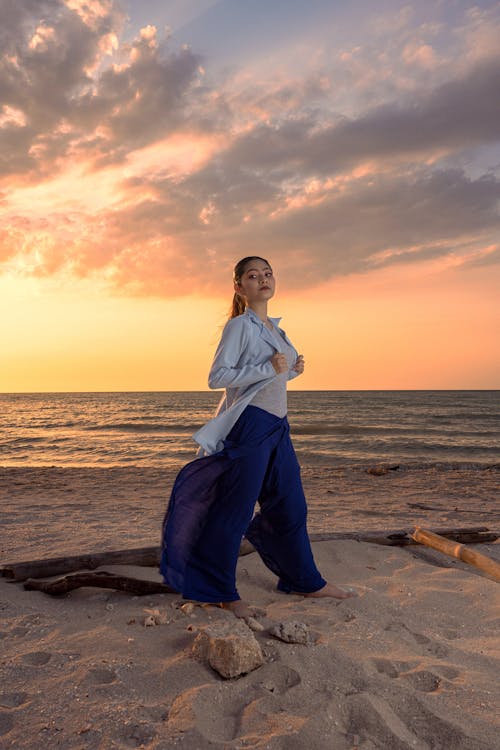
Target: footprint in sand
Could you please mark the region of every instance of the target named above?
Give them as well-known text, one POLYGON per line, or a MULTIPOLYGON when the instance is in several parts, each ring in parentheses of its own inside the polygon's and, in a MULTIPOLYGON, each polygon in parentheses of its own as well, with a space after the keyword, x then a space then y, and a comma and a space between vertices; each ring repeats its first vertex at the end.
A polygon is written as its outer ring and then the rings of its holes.
MULTIPOLYGON (((258 732, 264 720, 276 735, 286 735, 292 731, 283 726, 279 699, 286 694, 301 682, 300 674, 288 666, 276 664, 267 664, 237 683, 219 683, 204 685, 186 690, 176 698, 169 712, 167 724, 169 731, 175 733, 195 732, 206 741, 213 743, 226 743, 234 741, 240 736, 258 732)), ((288 724, 298 721, 301 725, 305 720, 298 717, 291 717, 288 724)), ((196 745, 194 739, 192 747, 205 746, 201 741, 196 745)))
POLYGON ((384 674, 392 678, 398 678, 402 673, 414 668, 416 665, 413 663, 400 661, 396 662, 383 658, 374 658, 373 662, 376 669, 380 674, 384 674))
POLYGON ((283 695, 301 682, 301 678, 298 672, 288 666, 282 665, 269 665, 267 671, 267 675, 261 682, 257 682, 256 685, 275 695, 283 695))
POLYGON ((4 712, 0 712, 0 737, 10 732, 14 725, 14 721, 11 714, 4 712))
POLYGON ((454 680, 460 677, 461 673, 460 670, 452 666, 438 664, 432 667, 434 669, 444 678, 448 680, 454 680))
POLYGON ((87 678, 90 682, 96 685, 105 685, 113 683, 117 678, 115 671, 109 668, 103 667, 97 667, 89 670, 87 678))
POLYGON ((397 632, 401 633, 403 631, 407 632, 415 641, 419 645, 425 647, 425 650, 438 658, 446 658, 449 654, 449 650, 447 646, 438 642, 434 642, 426 636, 417 632, 412 631, 406 624, 398 622, 392 622, 384 628, 386 631, 397 632))
POLYGON ((404 674, 402 676, 413 688, 419 691, 428 693, 437 691, 441 685, 441 678, 428 670, 422 670, 420 671, 415 671, 404 674))
POLYGON ((433 643, 431 642, 429 646, 425 649, 430 653, 437 658, 442 659, 446 659, 449 655, 449 648, 445 645, 437 642, 433 643))
POLYGON ((408 693, 404 695, 404 700, 395 699, 393 707, 399 718, 418 739, 419 743, 423 743, 425 748, 441 748, 461 750, 489 750, 488 746, 476 737, 467 736, 463 728, 457 725, 451 720, 444 719, 437 714, 423 702, 419 696, 408 693))
POLYGON ((460 633, 454 630, 446 630, 444 631, 443 632, 443 637, 447 639, 448 640, 454 640, 460 638, 460 633))
POLYGON ((376 695, 367 694, 351 696, 347 705, 348 714, 345 729, 348 736, 356 736, 358 747, 374 747, 371 741, 374 736, 378 741, 377 747, 398 748, 411 748, 415 750, 429 750, 429 748, 453 748, 463 750, 487 750, 487 746, 466 735, 462 729, 450 721, 444 720, 420 702, 420 699, 405 691, 386 699, 376 695))
POLYGON ((144 706, 141 711, 141 715, 146 719, 150 720, 151 722, 156 723, 164 722, 168 717, 168 713, 164 705, 153 705, 149 706, 144 706))
POLYGON ((26 627, 20 626, 16 626, 11 629, 11 630, 6 632, 5 634, 6 638, 7 636, 18 637, 22 637, 26 635, 29 631, 30 630, 26 627))
POLYGON ((48 652, 38 651, 24 654, 21 658, 21 660, 24 664, 28 664, 34 666, 43 666, 47 664, 50 660, 52 658, 52 654, 48 652))
POLYGON ((397 662, 382 658, 374 658, 372 661, 376 669, 380 674, 384 674, 391 678, 403 678, 411 687, 420 692, 430 693, 439 690, 443 685, 443 680, 452 680, 458 678, 460 674, 459 670, 450 666, 437 664, 429 669, 419 669, 421 665, 417 662, 397 662))
POLYGON ((132 722, 128 722, 119 727, 118 728, 118 739, 127 747, 144 747, 150 744, 156 736, 156 730, 150 725, 146 723, 132 722))
POLYGON ((364 747, 367 741, 368 747, 372 748, 371 738, 376 737, 380 744, 379 747, 398 748, 416 748, 416 750, 428 750, 427 746, 425 746, 400 715, 398 709, 379 696, 368 694, 355 695, 350 698, 347 705, 347 719, 345 728, 346 734, 356 742, 356 746, 364 747))
POLYGON ((238 716, 244 701, 238 689, 233 693, 228 692, 225 685, 217 684, 213 685, 203 685, 187 689, 180 693, 174 701, 168 713, 167 726, 169 732, 175 735, 190 732, 198 733, 202 737, 212 742, 228 742, 235 738, 238 727, 238 716))
POLYGON ((28 701, 30 697, 27 693, 23 692, 13 692, 7 693, 0 693, 0 706, 7 708, 16 708, 24 704, 28 701))

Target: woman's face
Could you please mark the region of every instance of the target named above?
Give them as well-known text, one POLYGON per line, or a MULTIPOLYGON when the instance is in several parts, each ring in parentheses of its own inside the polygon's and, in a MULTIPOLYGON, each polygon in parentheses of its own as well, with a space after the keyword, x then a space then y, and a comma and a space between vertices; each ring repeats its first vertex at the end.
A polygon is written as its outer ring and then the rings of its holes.
POLYGON ((260 301, 267 301, 273 297, 275 290, 275 280, 272 270, 266 262, 255 258, 248 263, 242 276, 240 282, 235 282, 235 291, 243 297, 248 305, 260 301))

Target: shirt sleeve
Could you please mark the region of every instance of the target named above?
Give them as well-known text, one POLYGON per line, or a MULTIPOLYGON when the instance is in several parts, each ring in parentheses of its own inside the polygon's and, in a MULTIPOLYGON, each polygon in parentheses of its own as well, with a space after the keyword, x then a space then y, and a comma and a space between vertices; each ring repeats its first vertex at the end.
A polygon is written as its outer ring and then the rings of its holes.
POLYGON ((270 360, 258 364, 249 364, 238 366, 239 361, 248 343, 249 332, 245 321, 234 318, 227 323, 224 329, 209 373, 208 384, 211 389, 231 387, 244 387, 266 379, 273 378, 276 374, 270 360))

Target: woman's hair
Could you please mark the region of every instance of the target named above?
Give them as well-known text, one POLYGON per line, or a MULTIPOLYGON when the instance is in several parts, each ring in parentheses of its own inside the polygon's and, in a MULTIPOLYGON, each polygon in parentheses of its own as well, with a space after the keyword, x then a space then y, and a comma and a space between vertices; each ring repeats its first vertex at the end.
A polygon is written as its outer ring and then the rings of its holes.
MULTIPOLYGON (((271 268, 269 262, 265 259, 259 256, 247 256, 236 263, 233 273, 233 281, 239 284, 248 264, 252 261, 258 260, 263 262, 271 268)), ((229 320, 244 313, 246 308, 244 300, 236 291, 233 297, 232 305, 230 309, 229 320)))

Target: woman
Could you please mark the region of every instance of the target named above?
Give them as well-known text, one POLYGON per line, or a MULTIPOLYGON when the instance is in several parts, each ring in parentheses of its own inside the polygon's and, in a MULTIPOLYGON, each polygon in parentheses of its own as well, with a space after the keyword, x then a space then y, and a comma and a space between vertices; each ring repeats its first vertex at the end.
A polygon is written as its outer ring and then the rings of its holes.
POLYGON ((241 618, 253 614, 237 593, 235 577, 239 549, 243 535, 254 545, 266 566, 278 576, 278 590, 310 597, 331 597, 342 599, 355 595, 352 590, 343 590, 325 581, 315 565, 306 528, 307 509, 300 476, 300 470, 290 438, 287 418, 286 381, 304 372, 304 361, 278 324, 280 319, 267 317, 267 306, 275 291, 275 281, 269 261, 259 257, 247 257, 238 262, 234 271, 234 295, 231 316, 224 329, 209 373, 209 388, 226 388, 215 417, 193 436, 200 446, 199 458, 182 469, 175 482, 163 526, 163 548, 160 568, 166 583, 190 600, 218 603, 241 618), (261 510, 253 517, 256 501, 261 510))

